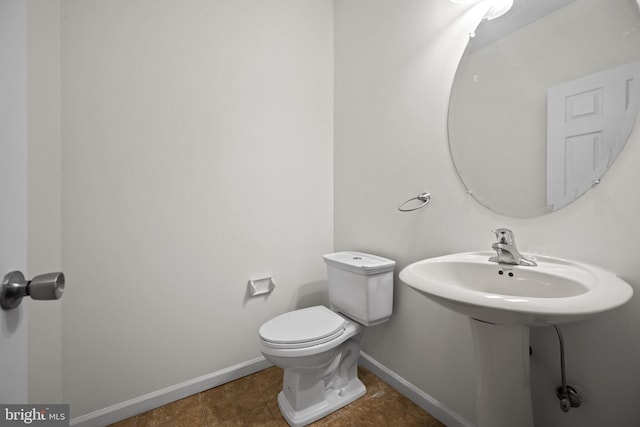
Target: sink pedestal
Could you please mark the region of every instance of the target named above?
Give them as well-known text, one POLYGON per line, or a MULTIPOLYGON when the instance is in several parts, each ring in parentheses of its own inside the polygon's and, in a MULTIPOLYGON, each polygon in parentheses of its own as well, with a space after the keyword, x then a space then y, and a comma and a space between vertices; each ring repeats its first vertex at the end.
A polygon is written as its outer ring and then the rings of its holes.
POLYGON ((470 318, 473 332, 476 352, 477 375, 476 398, 476 427, 533 427, 530 381, 529 328, 522 325, 500 325, 488 323, 470 318))

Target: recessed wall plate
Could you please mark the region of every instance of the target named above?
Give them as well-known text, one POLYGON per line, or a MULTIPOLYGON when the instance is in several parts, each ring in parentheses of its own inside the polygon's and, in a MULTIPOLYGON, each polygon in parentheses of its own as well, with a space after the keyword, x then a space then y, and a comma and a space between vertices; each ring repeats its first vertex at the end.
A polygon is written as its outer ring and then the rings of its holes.
POLYGON ((272 277, 264 277, 266 278, 251 279, 248 283, 248 290, 250 296, 257 296, 271 293, 275 288, 275 283, 272 277))

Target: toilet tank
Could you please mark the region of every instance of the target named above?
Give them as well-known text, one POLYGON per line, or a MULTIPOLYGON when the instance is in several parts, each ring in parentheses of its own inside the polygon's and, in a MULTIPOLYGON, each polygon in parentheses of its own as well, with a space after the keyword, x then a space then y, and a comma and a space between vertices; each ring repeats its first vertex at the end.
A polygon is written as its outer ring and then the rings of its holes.
POLYGON ((338 252, 323 256, 327 266, 329 297, 332 309, 339 312, 364 325, 369 326, 378 324, 387 321, 392 314, 393 296, 393 271, 395 267, 395 261, 374 255, 357 252, 338 252))

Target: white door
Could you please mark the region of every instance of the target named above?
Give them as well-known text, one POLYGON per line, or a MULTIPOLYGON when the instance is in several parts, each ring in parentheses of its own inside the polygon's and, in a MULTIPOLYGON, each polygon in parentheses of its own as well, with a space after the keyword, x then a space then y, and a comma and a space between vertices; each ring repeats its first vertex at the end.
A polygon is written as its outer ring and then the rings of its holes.
MULTIPOLYGON (((0 279, 11 270, 20 270, 26 273, 27 259, 27 74, 26 3, 22 0, 0 0, 0 279)), ((17 308, 10 310, 0 309, 0 404, 27 404, 27 333, 26 316, 27 304, 22 303, 17 308)))
POLYGON ((638 112, 640 92, 640 63, 631 63, 548 88, 547 122, 547 204, 557 209, 570 202, 585 192, 603 175, 622 149, 634 126, 638 112))

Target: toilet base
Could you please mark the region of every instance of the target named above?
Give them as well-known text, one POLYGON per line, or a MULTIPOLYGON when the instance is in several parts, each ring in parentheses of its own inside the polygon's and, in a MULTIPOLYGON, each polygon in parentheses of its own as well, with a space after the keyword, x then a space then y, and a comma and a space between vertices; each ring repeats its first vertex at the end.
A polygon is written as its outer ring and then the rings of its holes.
POLYGON ((295 427, 300 427, 305 426, 317 420, 326 416, 363 396, 367 392, 364 385, 356 376, 343 388, 339 390, 331 389, 325 391, 325 400, 300 411, 295 411, 282 391, 278 395, 278 405, 283 416, 290 426, 295 427))

